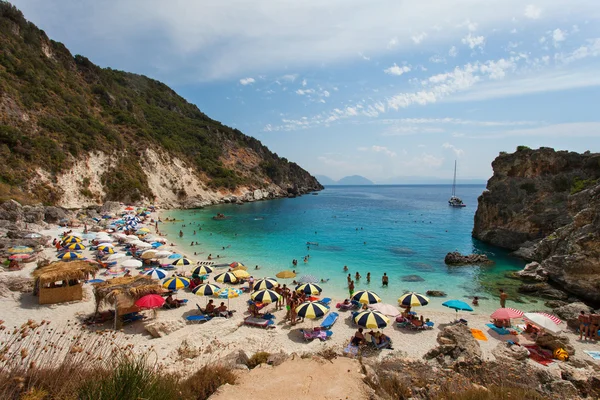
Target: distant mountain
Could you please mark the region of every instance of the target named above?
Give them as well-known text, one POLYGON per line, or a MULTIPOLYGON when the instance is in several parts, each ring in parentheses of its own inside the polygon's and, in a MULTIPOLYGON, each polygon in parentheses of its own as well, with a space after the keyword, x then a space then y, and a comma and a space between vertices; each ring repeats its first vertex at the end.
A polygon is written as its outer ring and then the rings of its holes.
POLYGON ((336 183, 339 185, 373 185, 374 183, 368 179, 364 177, 357 175, 351 175, 353 176, 348 176, 341 179, 336 183))
POLYGON ((321 175, 315 175, 315 177, 321 185, 327 186, 325 185, 336 185, 337 183, 337 181, 336 181, 331 178, 327 176, 321 175))
MULTIPOLYGON (((415 176, 398 176, 379 181, 375 184, 388 185, 417 184, 452 184, 452 179, 450 178, 429 177, 415 176)), ((461 179, 457 179, 457 184, 479 184, 484 185, 488 182, 484 179, 477 179, 469 178, 461 179)))

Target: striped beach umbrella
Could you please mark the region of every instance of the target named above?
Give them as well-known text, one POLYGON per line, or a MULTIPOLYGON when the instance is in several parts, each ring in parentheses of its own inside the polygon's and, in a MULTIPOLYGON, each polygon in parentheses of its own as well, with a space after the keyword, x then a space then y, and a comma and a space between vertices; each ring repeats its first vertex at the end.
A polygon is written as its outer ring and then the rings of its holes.
POLYGON ((429 298, 417 293, 412 292, 405 294, 398 299, 399 305, 407 307, 420 306, 426 306, 429 302, 429 298))
POLYGON ((60 242, 64 245, 71 243, 78 243, 82 241, 79 237, 71 235, 72 236, 67 236, 60 242))
POLYGON ((238 279, 233 273, 229 272, 225 272, 220 274, 219 274, 214 277, 214 281, 222 283, 237 283, 238 279))
POLYGON ((229 299, 239 297, 242 293, 242 291, 238 289, 234 288, 222 288, 222 289, 216 292, 215 295, 216 296, 220 298, 226 298, 228 301, 228 308, 229 306, 229 299))
POLYGON ((79 243, 73 243, 69 245, 66 247, 70 250, 77 251, 83 250, 86 248, 83 244, 79 243))
POLYGON ((14 246, 12 247, 11 247, 7 250, 9 254, 26 254, 33 253, 34 249, 30 247, 26 246, 14 246))
POLYGON ((174 276, 176 277, 169 278, 164 281, 162 286, 167 289, 172 290, 178 290, 189 286, 191 281, 187 278, 178 276, 174 276))
POLYGON ((557 317, 553 315, 541 312, 533 312, 531 313, 524 313, 523 315, 524 319, 530 322, 539 327, 549 331, 553 333, 559 333, 562 329, 560 325, 562 321, 557 317))
POLYGON ((272 290, 266 289, 262 290, 260 290, 253 293, 252 292, 251 298, 252 300, 263 303, 272 303, 277 302, 280 298, 281 296, 276 292, 272 290))
POLYGON ((114 254, 115 252, 113 247, 112 246, 108 246, 103 244, 103 245, 98 246, 97 249, 98 250, 108 254, 114 254))
POLYGON ((501 320, 507 320, 515 318, 518 318, 523 316, 523 312, 519 310, 511 308, 500 308, 495 311, 495 312, 491 314, 491 318, 501 320))
POLYGON ((296 307, 296 312, 299 317, 312 319, 321 317, 325 315, 329 310, 329 308, 319 303, 315 302, 305 302, 296 307))
POLYGON ((238 262, 231 262, 233 263, 229 264, 230 268, 234 269, 238 268, 247 269, 242 263, 238 262))
POLYGON ((322 288, 319 286, 314 284, 308 283, 304 284, 303 284, 296 287, 296 292, 301 293, 316 295, 320 294, 322 292, 322 288))
POLYGON ((202 265, 197 267, 192 270, 192 275, 195 276, 201 276, 209 274, 213 272, 213 270, 211 267, 202 265))
POLYGON ((190 260, 186 258, 179 258, 171 263, 171 265, 176 266, 183 266, 190 265, 192 264, 190 260))
POLYGON ((355 293, 354 294, 351 299, 359 302, 363 304, 373 304, 381 302, 381 298, 375 293, 371 291, 365 290, 360 290, 355 293))
POLYGON ((255 282, 253 286, 253 290, 257 291, 260 290, 268 289, 272 289, 279 286, 279 284, 275 279, 271 278, 264 278, 255 282))
POLYGON ((153 268, 149 270, 144 272, 143 274, 151 277, 158 280, 161 280, 167 277, 167 273, 165 270, 158 268, 153 268))
POLYGON ((65 252, 67 253, 62 253, 58 255, 58 258, 62 259, 63 261, 74 260, 83 259, 84 257, 80 253, 70 252, 65 252))
POLYGON ((378 311, 364 311, 360 313, 354 318, 354 322, 358 325, 369 329, 384 328, 390 323, 390 319, 378 311))
POLYGON ((199 296, 213 296, 221 289, 219 286, 212 284, 203 284, 198 286, 192 290, 192 293, 199 296))
POLYGON ((243 279, 247 278, 251 276, 247 271, 240 269, 238 269, 231 272, 233 274, 239 279, 243 279))

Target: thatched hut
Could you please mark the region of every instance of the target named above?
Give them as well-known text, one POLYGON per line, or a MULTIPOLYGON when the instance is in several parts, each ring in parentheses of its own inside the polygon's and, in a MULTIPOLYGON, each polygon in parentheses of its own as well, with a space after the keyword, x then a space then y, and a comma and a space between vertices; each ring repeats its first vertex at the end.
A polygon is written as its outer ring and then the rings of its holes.
POLYGON ((94 284, 94 294, 96 302, 96 314, 101 305, 109 305, 113 307, 115 311, 115 328, 119 328, 120 320, 119 316, 140 310, 134 303, 136 300, 148 294, 161 294, 165 291, 159 281, 148 276, 144 275, 137 275, 139 276, 114 278, 106 281, 94 284))
POLYGON ((59 261, 46 266, 40 267, 33 271, 32 275, 34 279, 34 294, 37 294, 39 298, 39 304, 53 304, 79 300, 83 299, 83 292, 82 281, 87 279, 98 271, 98 266, 88 261, 77 261, 65 262, 59 261))

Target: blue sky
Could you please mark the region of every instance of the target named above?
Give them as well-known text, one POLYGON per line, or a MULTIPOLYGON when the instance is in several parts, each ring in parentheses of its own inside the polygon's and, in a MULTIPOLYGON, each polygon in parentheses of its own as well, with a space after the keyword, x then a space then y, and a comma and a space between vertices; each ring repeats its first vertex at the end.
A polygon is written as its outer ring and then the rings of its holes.
POLYGON ((379 183, 396 176, 451 177, 454 160, 458 158, 460 178, 488 178, 492 173, 490 164, 500 151, 514 151, 517 145, 542 146, 575 151, 600 150, 600 8, 598 0, 437 0, 409 1, 307 0, 299 1, 269 0, 205 0, 201 1, 113 0, 13 0, 26 17, 74 52, 85 55, 98 65, 143 74, 166 83, 208 115, 261 140, 269 148, 315 174, 324 174, 336 179, 357 173, 379 183))

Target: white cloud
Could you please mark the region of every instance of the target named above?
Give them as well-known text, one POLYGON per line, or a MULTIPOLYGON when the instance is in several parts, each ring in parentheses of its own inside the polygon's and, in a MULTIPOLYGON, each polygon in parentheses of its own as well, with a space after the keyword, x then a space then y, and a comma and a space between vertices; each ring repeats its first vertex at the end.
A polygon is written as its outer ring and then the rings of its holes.
POLYGON ((363 53, 359 52, 358 54, 362 59, 366 61, 370 61, 372 59, 369 57, 364 55, 363 53))
POLYGON ((539 19, 541 15, 542 10, 540 8, 530 4, 525 7, 524 16, 530 19, 539 19))
POLYGON ((556 28, 552 33, 552 37, 554 45, 556 48, 558 46, 560 42, 564 41, 566 38, 566 32, 561 30, 562 29, 556 28))
POLYGON ((446 63, 446 59, 443 57, 438 55, 434 55, 429 58, 429 61, 435 63, 446 63))
POLYGON ((561 62, 565 64, 569 64, 576 61, 590 57, 595 57, 600 56, 600 38, 588 40, 588 44, 579 47, 573 51, 569 53, 565 54, 561 53, 555 55, 555 60, 561 62))
POLYGON ((396 37, 394 37, 388 41, 387 48, 390 49, 394 47, 398 44, 398 38, 396 37))
POLYGON ((443 148, 452 150, 455 154, 456 157, 461 157, 464 153, 464 151, 451 144, 446 142, 442 146, 443 148))
POLYGON ((248 78, 244 78, 239 80, 240 84, 245 85, 243 86, 251 84, 255 82, 255 79, 250 77, 248 78))
POLYGON ((284 81, 293 82, 297 79, 298 75, 299 74, 287 74, 285 75, 284 75, 280 78, 279 79, 284 81))
POLYGON ((303 87, 306 87, 307 85, 307 80, 305 79, 303 79, 302 84, 303 87))
POLYGON ((515 129, 489 134, 481 134, 469 136, 470 138, 489 139, 494 139, 510 137, 525 137, 529 136, 549 138, 549 137, 572 138, 583 138, 598 137, 598 132, 600 132, 600 122, 577 122, 573 123, 566 123, 546 125, 525 129, 515 129))
POLYGON ((377 153, 382 153, 390 157, 396 157, 397 154, 386 147, 384 146, 372 145, 374 146, 368 147, 359 147, 358 150, 361 151, 371 151, 377 153))
POLYGON ((456 47, 457 46, 452 46, 449 50, 448 55, 451 57, 456 57, 458 55, 458 51, 456 47))
POLYGON ((322 94, 324 97, 328 97, 330 96, 330 92, 326 90, 325 89, 322 93, 322 94))
POLYGON ((428 35, 426 34, 428 33, 422 32, 418 34, 416 34, 411 36, 412 41, 416 44, 420 44, 428 35))
POLYGON ((470 32, 466 37, 462 38, 461 41, 462 43, 467 45, 472 49, 476 48, 474 47, 479 47, 479 48, 483 47, 483 46, 485 42, 485 37, 483 36, 473 36, 470 32))
POLYGON ((398 65, 394 63, 394 65, 384 70, 386 74, 399 76, 403 74, 411 71, 411 70, 410 66, 398 66, 398 65))
POLYGON ((299 89, 295 91, 296 94, 301 95, 308 95, 316 93, 314 89, 307 89, 305 90, 303 89, 299 89))

